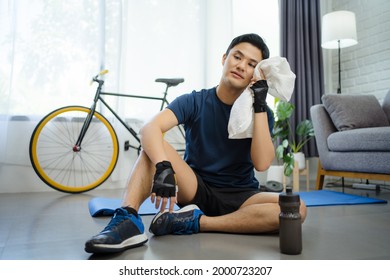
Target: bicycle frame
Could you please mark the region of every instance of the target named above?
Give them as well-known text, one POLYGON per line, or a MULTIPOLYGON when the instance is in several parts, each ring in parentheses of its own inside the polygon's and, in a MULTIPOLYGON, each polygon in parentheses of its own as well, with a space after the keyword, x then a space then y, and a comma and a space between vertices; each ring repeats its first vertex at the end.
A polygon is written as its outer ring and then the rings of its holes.
MULTIPOLYGON (((90 112, 87 117, 83 125, 79 136, 77 141, 73 148, 73 152, 77 152, 81 150, 81 144, 86 132, 87 131, 92 120, 92 118, 96 110, 97 102, 101 101, 106 107, 116 118, 130 133, 140 144, 140 139, 134 129, 129 126, 109 105, 102 97, 104 95, 108 96, 127 97, 143 99, 156 100, 161 101, 161 106, 160 111, 163 109, 165 104, 169 105, 168 99, 166 99, 169 86, 167 85, 166 89, 165 89, 163 97, 156 97, 126 94, 103 92, 101 90, 105 80, 99 80, 98 75, 93 78, 93 81, 99 83, 97 88, 92 106, 90 108, 90 112)), ((140 146, 134 146, 127 143, 127 146, 135 149, 140 150, 140 146)), ((180 128, 181 135, 185 136, 184 135, 180 128)))

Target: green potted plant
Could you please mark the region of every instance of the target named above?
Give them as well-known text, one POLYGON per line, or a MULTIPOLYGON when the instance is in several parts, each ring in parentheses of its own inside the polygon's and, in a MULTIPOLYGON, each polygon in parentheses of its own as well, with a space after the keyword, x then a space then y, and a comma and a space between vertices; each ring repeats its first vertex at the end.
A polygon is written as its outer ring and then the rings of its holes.
POLYGON ((278 101, 276 105, 275 120, 273 135, 274 142, 277 146, 276 151, 276 158, 283 163, 283 167, 284 175, 288 177, 292 174, 296 158, 296 155, 303 156, 303 163, 305 162, 303 153, 301 153, 301 150, 306 143, 314 136, 314 131, 312 123, 310 120, 302 120, 296 127, 294 135, 290 123, 290 118, 295 108, 293 104, 283 101, 278 101))

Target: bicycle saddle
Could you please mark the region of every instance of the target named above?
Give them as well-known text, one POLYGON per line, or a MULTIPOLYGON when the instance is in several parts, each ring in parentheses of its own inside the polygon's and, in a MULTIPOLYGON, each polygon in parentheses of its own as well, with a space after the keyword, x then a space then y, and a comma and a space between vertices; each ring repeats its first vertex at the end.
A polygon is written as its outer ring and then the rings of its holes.
POLYGON ((181 83, 185 81, 184 80, 183 78, 159 78, 155 80, 155 82, 159 82, 164 83, 169 87, 174 86, 176 86, 181 83))

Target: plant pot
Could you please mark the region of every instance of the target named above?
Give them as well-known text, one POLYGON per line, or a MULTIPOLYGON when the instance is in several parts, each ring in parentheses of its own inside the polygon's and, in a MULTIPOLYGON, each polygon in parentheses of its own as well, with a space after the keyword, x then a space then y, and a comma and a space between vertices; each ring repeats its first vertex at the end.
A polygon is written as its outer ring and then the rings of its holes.
POLYGON ((267 171, 267 182, 271 181, 275 181, 281 183, 283 183, 283 175, 284 177, 283 170, 283 166, 281 165, 271 165, 267 171))
POLYGON ((299 170, 302 170, 306 168, 306 162, 304 153, 300 152, 296 153, 294 153, 294 161, 298 163, 298 166, 299 170))

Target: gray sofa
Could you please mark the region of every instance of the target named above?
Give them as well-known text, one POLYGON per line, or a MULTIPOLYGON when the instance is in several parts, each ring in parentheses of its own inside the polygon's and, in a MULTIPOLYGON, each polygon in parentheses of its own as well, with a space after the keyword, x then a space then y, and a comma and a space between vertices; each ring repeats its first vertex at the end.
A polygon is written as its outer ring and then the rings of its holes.
POLYGON ((319 154, 319 161, 317 175, 316 190, 322 189, 325 176, 332 176, 352 178, 358 178, 370 180, 390 181, 390 90, 381 105, 373 95, 324 95, 322 98, 322 104, 315 105, 311 107, 311 116, 314 128, 316 142, 319 154))

